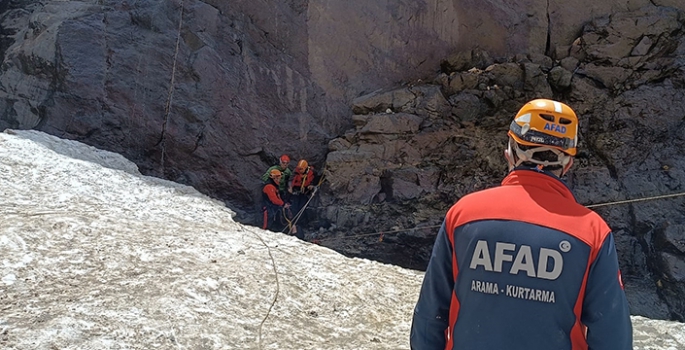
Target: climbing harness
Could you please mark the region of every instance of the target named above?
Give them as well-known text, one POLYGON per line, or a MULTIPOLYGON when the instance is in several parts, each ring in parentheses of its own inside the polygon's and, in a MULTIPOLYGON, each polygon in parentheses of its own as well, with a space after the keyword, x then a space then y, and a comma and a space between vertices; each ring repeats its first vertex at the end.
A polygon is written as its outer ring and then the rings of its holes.
MULTIPOLYGON (((312 168, 311 166, 307 166, 306 169, 304 169, 302 173, 298 173, 300 176, 299 180, 300 180, 299 188, 300 192, 304 192, 305 188, 307 187, 306 185, 308 177, 312 168)), ((292 176, 295 177, 295 175, 292 176)))
POLYGON ((278 227, 285 226, 284 231, 286 227, 287 228, 291 228, 294 223, 288 218, 292 217, 292 213, 289 208, 284 208, 286 207, 281 205, 279 209, 272 208, 271 210, 268 206, 262 206, 263 218, 263 222, 262 229, 268 229, 269 225, 271 221, 279 225, 278 227), (280 217, 278 215, 280 212, 280 217))

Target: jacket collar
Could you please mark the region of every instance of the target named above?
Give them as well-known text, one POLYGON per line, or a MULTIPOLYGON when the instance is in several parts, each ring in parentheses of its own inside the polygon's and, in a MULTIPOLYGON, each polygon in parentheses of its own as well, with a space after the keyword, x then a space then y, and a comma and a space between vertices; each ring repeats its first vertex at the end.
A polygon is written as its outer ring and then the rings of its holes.
POLYGON ((577 201, 571 191, 561 179, 555 175, 547 171, 539 170, 537 168, 524 166, 513 169, 502 181, 502 186, 515 185, 519 185, 525 187, 536 187, 548 192, 554 192, 564 197, 564 198, 577 201))

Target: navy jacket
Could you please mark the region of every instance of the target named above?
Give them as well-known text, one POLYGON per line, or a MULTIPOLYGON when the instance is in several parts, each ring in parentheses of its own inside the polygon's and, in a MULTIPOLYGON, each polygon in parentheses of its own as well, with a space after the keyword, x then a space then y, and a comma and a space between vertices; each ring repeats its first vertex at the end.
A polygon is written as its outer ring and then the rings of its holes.
POLYGON ((623 289, 613 237, 608 226, 597 214, 577 203, 569 189, 554 175, 527 169, 519 169, 511 172, 502 182, 502 186, 473 193, 462 198, 448 212, 436 240, 414 313, 410 338, 411 348, 415 350, 437 349, 580 350, 625 350, 632 349, 632 328, 627 300, 623 289))

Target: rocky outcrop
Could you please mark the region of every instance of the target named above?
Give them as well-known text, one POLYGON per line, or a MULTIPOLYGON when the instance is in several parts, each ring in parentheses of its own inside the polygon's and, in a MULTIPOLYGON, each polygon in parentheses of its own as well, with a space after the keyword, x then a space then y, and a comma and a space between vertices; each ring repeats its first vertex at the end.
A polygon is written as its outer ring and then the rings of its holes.
MULTIPOLYGON (((377 233, 371 237, 400 245, 412 245, 415 249, 400 261, 409 267, 427 263, 434 235, 447 208, 464 194, 498 184, 507 169, 502 153, 506 142, 506 131, 513 115, 524 102, 537 97, 553 97, 566 102, 577 110, 581 121, 580 151, 575 169, 567 179, 579 202, 594 207, 609 223, 615 234, 627 290, 634 313, 651 317, 685 320, 685 277, 682 272, 685 265, 685 222, 682 218, 683 197, 624 203, 620 201, 681 193, 685 182, 685 150, 683 143, 685 132, 685 19, 683 12, 672 9, 652 7, 600 18, 585 26, 582 34, 566 52, 557 51, 554 57, 541 55, 513 56, 508 61, 497 62, 486 52, 476 50, 456 55, 443 62, 443 72, 430 82, 420 82, 392 90, 375 92, 356 99, 353 105, 355 128, 330 142, 327 162, 328 190, 323 192, 322 205, 327 208, 321 215, 350 234, 377 233)), ((383 244, 371 243, 372 251, 383 244)))

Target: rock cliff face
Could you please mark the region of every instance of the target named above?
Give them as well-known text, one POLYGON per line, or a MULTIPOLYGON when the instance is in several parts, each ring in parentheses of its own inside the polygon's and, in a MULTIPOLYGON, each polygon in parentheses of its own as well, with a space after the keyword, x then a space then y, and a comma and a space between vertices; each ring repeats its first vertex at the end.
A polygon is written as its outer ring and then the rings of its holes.
MULTIPOLYGON (((474 190, 497 185, 506 172, 506 164, 502 156, 509 122, 522 104, 533 98, 550 97, 566 101, 579 112, 581 123, 580 153, 574 170, 567 179, 579 202, 595 208, 610 224, 614 231, 633 312, 653 317, 685 319, 683 304, 685 259, 682 192, 685 179, 685 149, 682 145, 685 133, 685 39, 683 11, 651 7, 594 19, 584 27, 582 35, 566 50, 557 50, 553 57, 533 54, 513 56, 503 61, 494 60, 485 52, 477 50, 462 52, 442 62, 443 72, 432 81, 365 95, 353 101, 355 127, 329 143, 327 162, 328 190, 322 193, 322 215, 336 230, 340 227, 364 237, 363 233, 372 232, 372 236, 399 245, 413 244, 415 248, 402 259, 390 254, 386 259, 401 262, 408 266, 420 266, 428 260, 433 236, 447 207, 460 197, 474 190), (647 198, 663 195, 675 196, 642 201, 647 198)), ((346 242, 345 250, 359 254, 365 249, 346 242)), ((373 246, 382 251, 383 243, 376 242, 373 246)))
MULTIPOLYGON (((326 165, 327 180, 315 205, 322 243, 352 254, 375 254, 406 266, 425 266, 433 236, 446 208, 463 194, 497 184, 506 170, 501 156, 507 123, 524 100, 536 97, 553 97, 571 104, 581 116, 582 134, 578 164, 569 181, 582 204, 595 204, 681 192, 685 178, 683 157, 685 64, 684 5, 680 0, 546 1, 431 0, 405 3, 355 0, 340 2, 295 0, 285 1, 40 1, 14 0, 0 3, 0 128, 37 129, 120 153, 135 162, 142 172, 192 186, 234 208, 243 222, 254 222, 259 199, 259 176, 283 151, 295 158, 306 158, 319 169, 326 165), (339 232, 359 236, 357 240, 335 238, 339 232)), ((615 230, 633 313, 658 318, 685 320, 683 197, 596 207, 615 230)))

